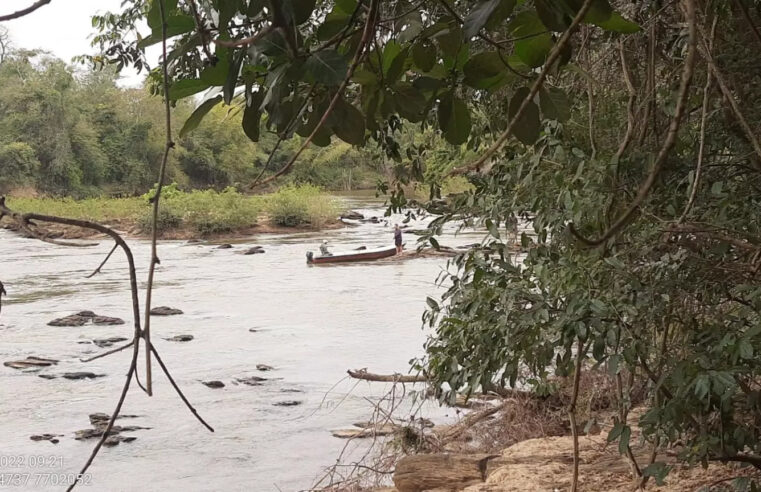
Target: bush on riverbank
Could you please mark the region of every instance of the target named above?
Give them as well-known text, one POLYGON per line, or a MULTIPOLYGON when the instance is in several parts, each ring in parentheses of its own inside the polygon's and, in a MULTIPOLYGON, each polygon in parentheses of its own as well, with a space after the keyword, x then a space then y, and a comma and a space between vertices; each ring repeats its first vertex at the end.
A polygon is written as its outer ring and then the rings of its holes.
MULTIPOLYGON (((304 225, 319 228, 324 226, 341 212, 335 199, 314 185, 288 186, 272 194, 250 196, 242 194, 232 187, 220 192, 211 190, 183 192, 174 184, 164 186, 158 222, 159 233, 175 230, 186 230, 201 235, 207 235, 239 231, 260 224, 268 216, 272 224, 290 227, 304 225)), ((123 228, 133 225, 146 234, 151 231, 152 211, 149 199, 156 191, 152 190, 141 197, 125 198, 94 198, 82 200, 47 198, 9 198, 9 206, 21 212, 33 212, 50 215, 89 220, 106 224, 118 223, 123 228)))
POLYGON ((318 187, 310 185, 287 186, 270 195, 266 195, 266 209, 273 223, 282 226, 292 227, 304 224, 308 224, 316 228, 322 227, 329 221, 335 218, 339 213, 339 208, 334 198, 326 194, 318 187))

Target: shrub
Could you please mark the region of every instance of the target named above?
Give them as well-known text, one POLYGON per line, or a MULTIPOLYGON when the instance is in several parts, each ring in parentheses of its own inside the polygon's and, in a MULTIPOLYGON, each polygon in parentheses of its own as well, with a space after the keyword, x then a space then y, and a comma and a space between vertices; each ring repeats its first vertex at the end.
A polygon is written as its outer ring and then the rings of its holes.
POLYGON ((329 220, 338 215, 339 209, 334 199, 315 186, 309 185, 287 186, 266 197, 268 213, 273 223, 284 226, 293 227, 303 224, 308 224, 314 227, 321 227, 329 220))

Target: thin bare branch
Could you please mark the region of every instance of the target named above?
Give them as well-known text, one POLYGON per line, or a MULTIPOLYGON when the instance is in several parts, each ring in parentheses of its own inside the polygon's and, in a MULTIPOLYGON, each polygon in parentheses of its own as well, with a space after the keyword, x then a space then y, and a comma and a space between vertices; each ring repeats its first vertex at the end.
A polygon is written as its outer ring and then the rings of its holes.
POLYGON ((196 409, 192 406, 176 383, 153 345, 150 349, 152 351, 159 365, 164 373, 179 396, 185 404, 202 425, 204 425, 209 431, 214 432, 214 430, 198 413, 196 409))
POLYGON ((132 346, 136 342, 133 340, 128 343, 122 346, 109 350, 105 352, 89 358, 85 359, 80 359, 80 361, 85 363, 93 361, 122 351, 132 346))
POLYGON ((151 256, 146 291, 146 297, 144 309, 145 318, 143 336, 146 345, 145 349, 146 363, 146 391, 148 395, 152 396, 152 383, 151 344, 150 333, 152 292, 156 265, 160 263, 157 252, 158 226, 158 218, 161 193, 163 188, 169 152, 174 146, 171 130, 171 111, 169 97, 169 83, 167 49, 167 15, 164 0, 159 0, 159 8, 162 25, 162 56, 163 94, 165 110, 166 141, 158 178, 157 186, 155 194, 151 199, 153 206, 151 244, 151 256))
POLYGON ((101 269, 107 262, 118 247, 118 244, 114 244, 113 248, 112 248, 108 254, 98 267, 89 275, 85 278, 91 278, 95 276, 97 274, 101 272, 101 269))
POLYGON ((634 200, 627 210, 597 239, 589 239, 581 235, 576 229, 573 223, 569 223, 569 230, 579 240, 589 246, 599 246, 618 234, 634 215, 646 198, 656 181, 668 156, 676 143, 677 135, 686 109, 689 90, 694 71, 697 47, 697 29, 695 0, 685 0, 685 15, 689 29, 688 46, 686 58, 684 64, 677 103, 673 117, 671 121, 668 133, 658 154, 651 170, 645 181, 641 186, 634 200))
POLYGON ((246 46, 252 44, 264 36, 268 34, 273 30, 273 26, 270 25, 263 28, 257 33, 249 37, 238 40, 231 41, 219 39, 215 39, 214 43, 220 46, 227 47, 237 47, 246 46))
MULTIPOLYGON (((709 71, 706 76, 706 83, 703 91, 704 95, 701 111, 701 117, 699 135, 699 146, 696 169, 688 201, 677 223, 683 223, 690 211, 695 201, 702 173, 705 144, 705 131, 713 79, 713 74, 709 71)), ((709 43, 709 53, 712 52, 716 29, 718 16, 714 16, 709 43)))
POLYGON ((27 8, 9 14, 0 16, 0 22, 16 19, 27 15, 48 4, 52 0, 39 0, 27 8))
POLYGON ((385 375, 369 373, 364 369, 360 370, 348 370, 347 372, 349 376, 353 378, 367 381, 380 382, 409 383, 428 382, 428 378, 422 375, 404 375, 396 373, 391 375, 385 375))

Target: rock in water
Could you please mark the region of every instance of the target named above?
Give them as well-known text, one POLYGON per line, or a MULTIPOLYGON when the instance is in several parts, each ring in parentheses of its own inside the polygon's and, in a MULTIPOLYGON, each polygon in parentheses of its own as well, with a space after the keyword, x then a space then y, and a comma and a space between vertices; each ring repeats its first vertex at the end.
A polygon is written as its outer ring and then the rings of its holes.
POLYGON ((303 403, 302 401, 292 400, 287 400, 283 401, 277 402, 273 404, 275 406, 288 407, 301 405, 303 403))
POLYGON ((354 211, 350 211, 345 213, 340 216, 341 219, 357 220, 361 220, 364 219, 364 215, 358 212, 354 211))
POLYGON ((52 434, 43 434, 39 435, 33 435, 29 438, 34 441, 47 441, 55 444, 59 443, 58 437, 62 437, 62 435, 52 434))
POLYGON ((179 315, 184 314, 182 310, 165 306, 156 307, 151 309, 150 314, 153 315, 160 316, 179 315))
POLYGON ((109 347, 116 343, 128 340, 124 337, 111 337, 104 339, 93 339, 92 343, 101 348, 109 347))
POLYGON ((186 342, 190 341, 194 339, 193 335, 189 335, 185 334, 186 335, 177 335, 169 338, 165 338, 165 340, 169 341, 182 342, 186 342))
POLYGON ((262 371, 269 371, 274 370, 274 367, 264 364, 257 364, 256 367, 257 370, 262 371))
POLYGON ((49 326, 56 326, 75 327, 84 325, 91 321, 97 325, 120 325, 126 323, 122 319, 114 317, 102 316, 98 315, 91 311, 81 311, 75 314, 53 320, 48 323, 49 326))
POLYGON ((211 381, 203 381, 202 383, 208 387, 216 389, 225 387, 225 384, 220 381, 215 380, 211 381))
POLYGON ((106 375, 104 374, 97 374, 90 372, 68 372, 61 375, 64 379, 74 380, 89 379, 93 379, 103 377, 106 375))
POLYGON ((96 316, 92 318, 93 324, 98 325, 121 325, 126 323, 122 318, 103 316, 96 316))
POLYGON ((261 254, 265 253, 265 251, 261 246, 257 246, 249 249, 242 254, 247 255, 261 254))
POLYGON ((52 365, 57 364, 58 360, 40 358, 38 357, 30 356, 23 360, 14 361, 10 361, 4 362, 4 366, 9 367, 16 369, 25 369, 39 367, 47 367, 52 365))
POLYGON ((250 376, 252 377, 240 378, 236 378, 237 382, 251 386, 259 386, 263 384, 263 381, 266 381, 266 378, 263 378, 255 376, 250 376))
POLYGON ((355 250, 360 251, 367 250, 367 247, 365 246, 361 246, 357 248, 355 248, 355 250))
POLYGON ((80 316, 76 314, 62 318, 54 319, 48 323, 49 326, 70 327, 74 327, 81 326, 87 323, 91 318, 87 317, 80 316))
POLYGON ((234 247, 230 244, 221 244, 215 249, 230 249, 234 247))

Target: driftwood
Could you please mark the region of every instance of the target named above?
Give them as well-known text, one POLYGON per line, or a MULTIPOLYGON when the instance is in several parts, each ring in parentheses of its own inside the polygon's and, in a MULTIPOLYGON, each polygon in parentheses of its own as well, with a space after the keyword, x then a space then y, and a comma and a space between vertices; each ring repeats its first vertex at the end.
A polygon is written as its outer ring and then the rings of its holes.
POLYGON ((385 375, 370 373, 365 369, 358 370, 348 370, 347 372, 349 376, 355 379, 377 382, 409 383, 428 382, 428 378, 422 375, 404 375, 397 373, 389 375, 385 375))
POLYGON ((460 490, 468 486, 485 482, 489 474, 504 463, 500 455, 475 454, 471 455, 457 454, 419 454, 404 457, 397 463, 393 479, 394 484, 399 492, 420 492, 434 489, 451 490, 460 490))

